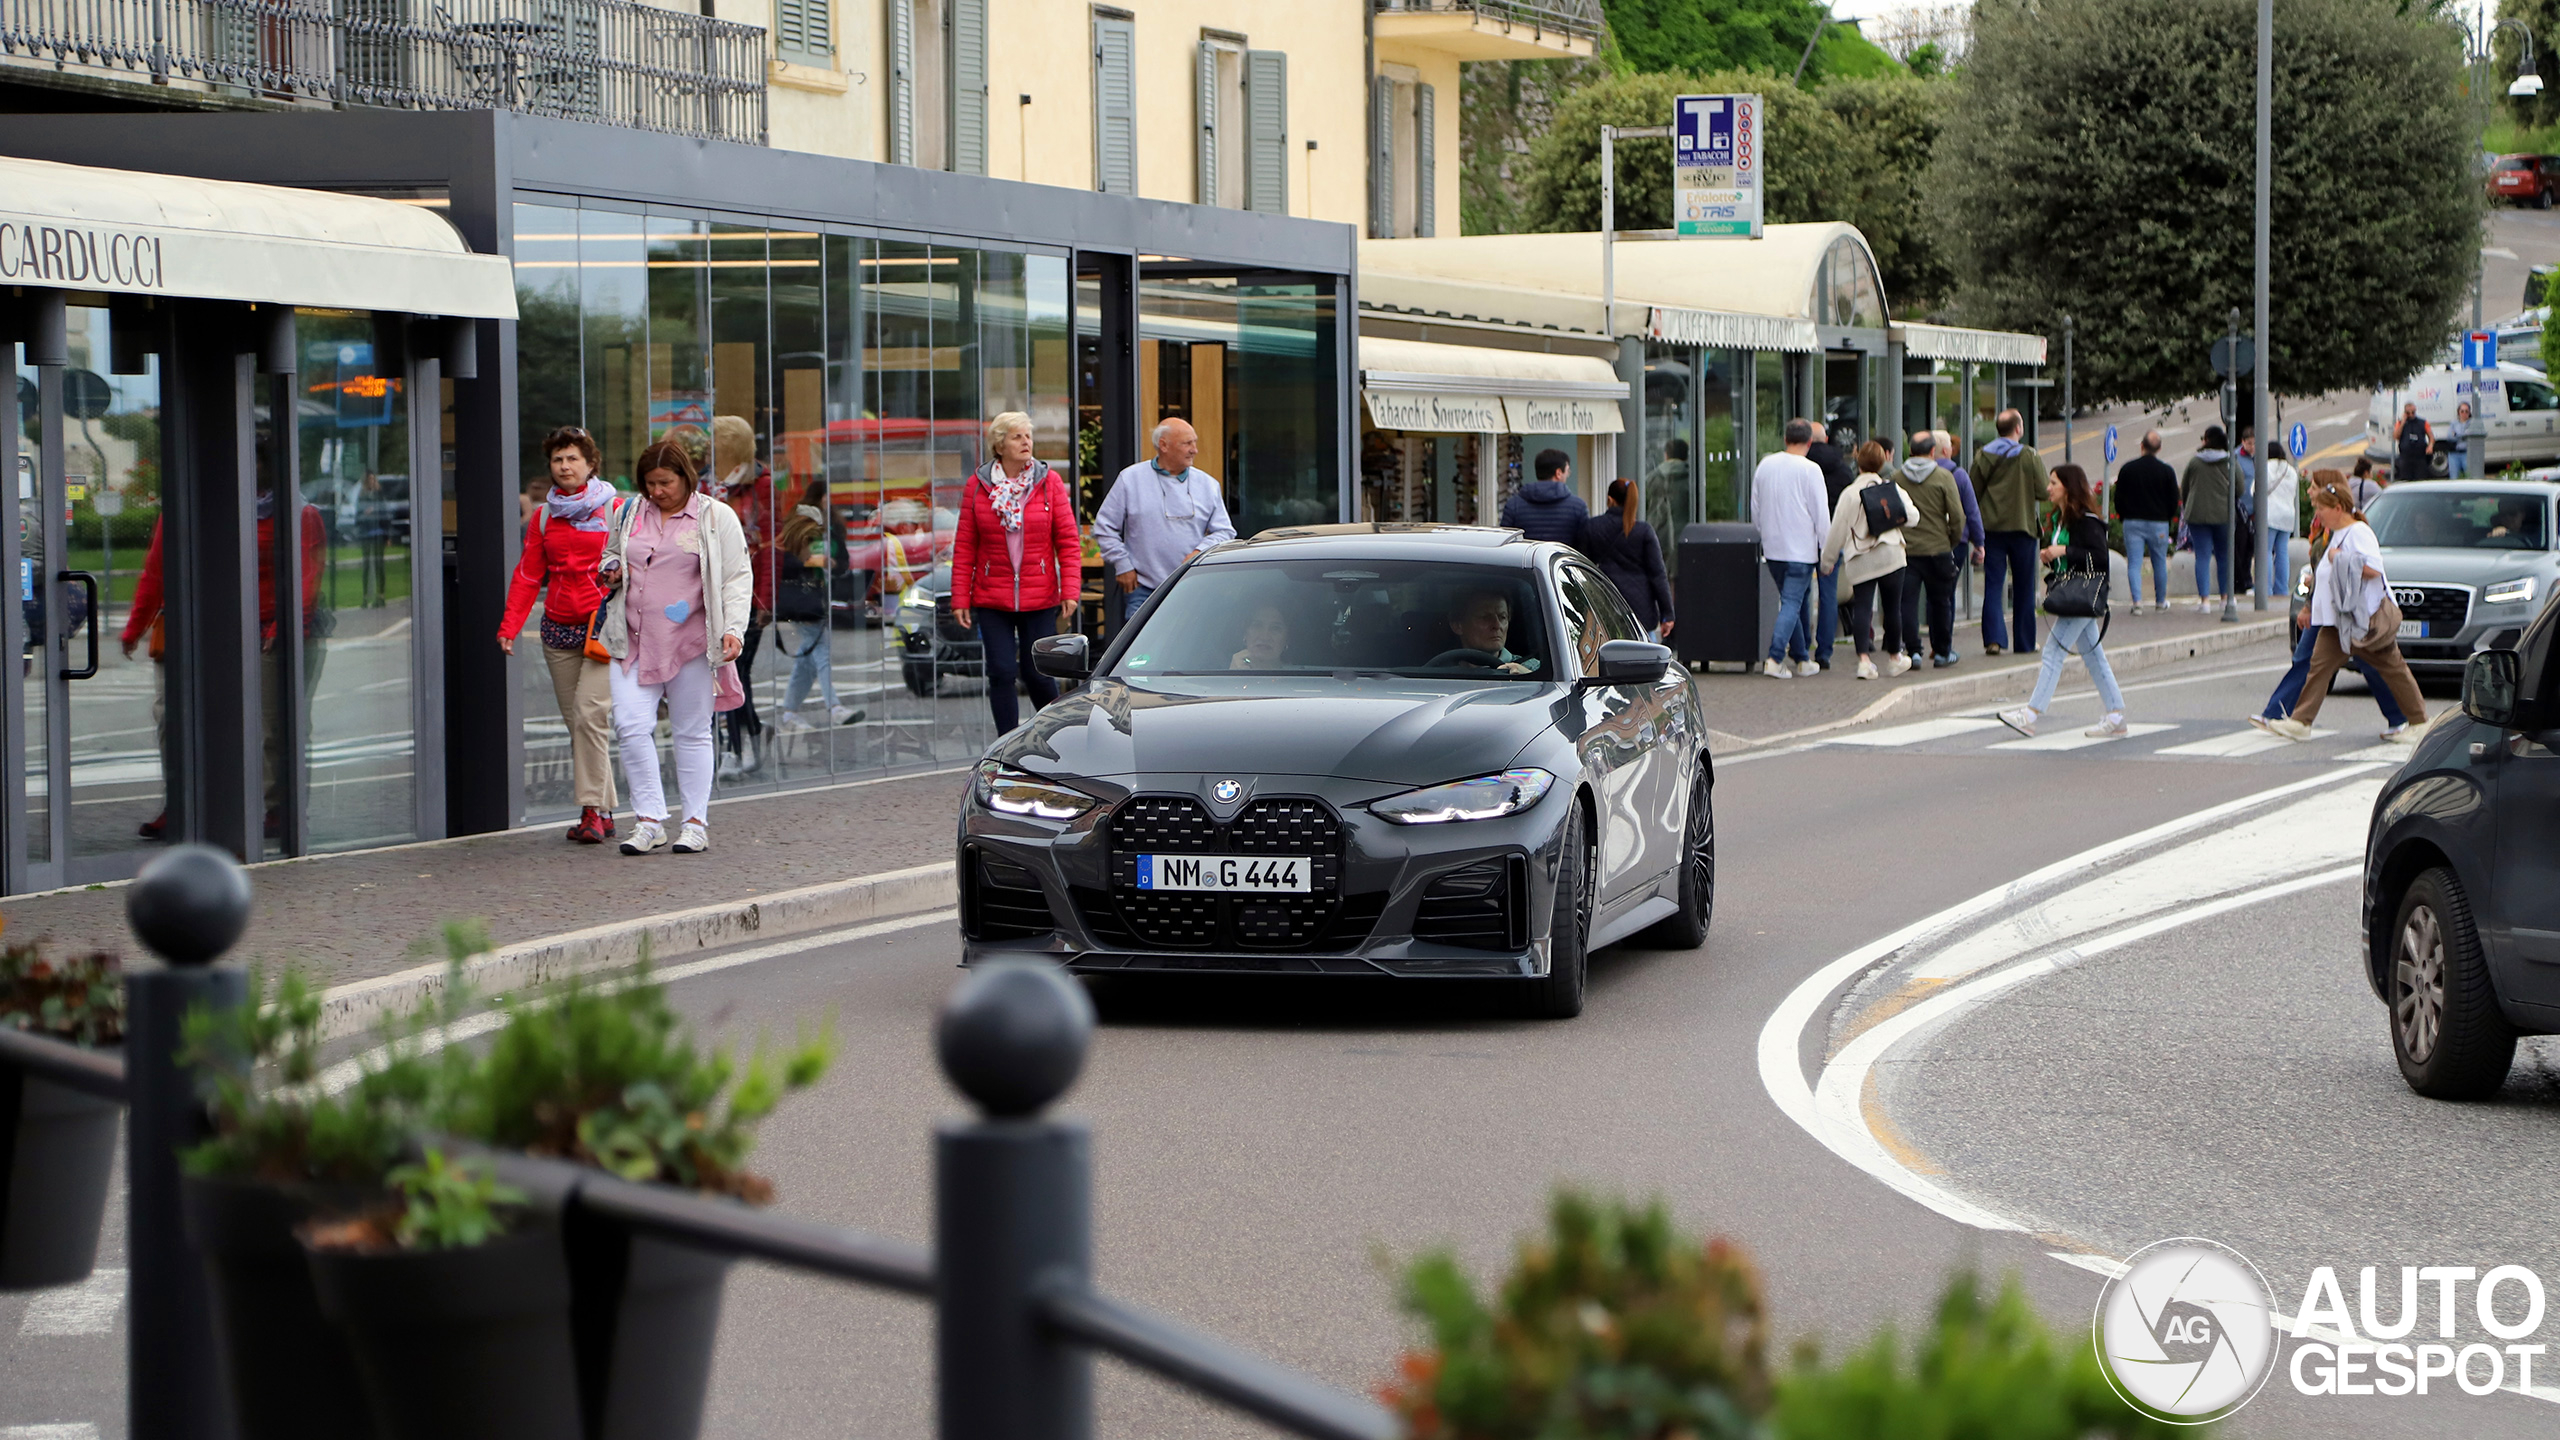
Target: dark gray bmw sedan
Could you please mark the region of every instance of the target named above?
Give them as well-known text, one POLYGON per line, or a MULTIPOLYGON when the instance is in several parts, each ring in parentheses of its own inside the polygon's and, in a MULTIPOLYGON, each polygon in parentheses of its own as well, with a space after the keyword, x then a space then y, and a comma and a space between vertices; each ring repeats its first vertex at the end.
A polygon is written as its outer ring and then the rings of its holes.
POLYGON ((1640 626, 1611 582, 1570 548, 1491 528, 1361 524, 1276 530, 1205 553, 1168 582, 1096 658, 1081 635, 1039 641, 1040 668, 1084 685, 990 748, 962 810, 957 851, 966 960, 1041 955, 1080 971, 1192 971, 1508 979, 1530 1013, 1565 1018, 1582 1009, 1588 951, 1638 933, 1669 949, 1703 944, 1714 900, 1712 770, 1696 683, 1640 626))

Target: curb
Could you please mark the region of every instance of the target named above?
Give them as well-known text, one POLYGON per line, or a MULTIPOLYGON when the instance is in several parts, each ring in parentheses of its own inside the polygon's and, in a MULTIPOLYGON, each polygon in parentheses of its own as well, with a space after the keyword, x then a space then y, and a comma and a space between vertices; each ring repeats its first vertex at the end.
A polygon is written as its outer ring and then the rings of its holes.
MULTIPOLYGON (((465 962, 461 973, 471 988, 483 996, 518 991, 589 971, 626 967, 639 961, 644 941, 654 961, 758 938, 780 938, 886 917, 945 907, 957 903, 954 864, 946 862, 808 886, 746 901, 735 901, 617 922, 514 944, 465 962)), ((321 1036, 332 1040, 362 1033, 383 1017, 404 1012, 443 993, 449 966, 433 964, 331 988, 322 996, 321 1036)))
MULTIPOLYGON (((1932 713, 2017 694, 2032 683, 2035 666, 2012 667, 1904 686, 1882 695, 1851 717, 1776 735, 1740 741, 1737 749, 1758 749, 1816 737, 1902 715, 1932 713)), ((2289 630, 2289 618, 2239 623, 2215 630, 2151 641, 2107 651, 2111 669, 2121 677, 2243 649, 2265 640, 2283 638, 2289 630)), ((2085 679, 2086 668, 2076 655, 2066 660, 2066 676, 2085 679)))

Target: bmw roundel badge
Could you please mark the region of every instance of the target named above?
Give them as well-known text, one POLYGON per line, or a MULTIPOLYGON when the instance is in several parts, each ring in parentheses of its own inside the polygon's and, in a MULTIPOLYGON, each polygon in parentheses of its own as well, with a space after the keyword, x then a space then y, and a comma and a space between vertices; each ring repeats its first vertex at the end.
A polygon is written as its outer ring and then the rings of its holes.
POLYGON ((1234 779, 1222 779, 1213 786, 1213 795, 1219 803, 1231 803, 1240 795, 1242 788, 1241 783, 1234 779))

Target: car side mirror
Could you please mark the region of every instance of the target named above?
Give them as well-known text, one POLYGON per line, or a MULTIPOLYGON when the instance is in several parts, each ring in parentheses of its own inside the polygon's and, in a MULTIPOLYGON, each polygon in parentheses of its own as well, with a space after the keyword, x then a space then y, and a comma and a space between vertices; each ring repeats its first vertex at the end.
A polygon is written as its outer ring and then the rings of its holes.
POLYGON ((1651 642, 1631 640, 1611 640, 1603 643, 1599 649, 1596 673, 1586 678, 1586 683, 1597 685, 1620 685, 1653 684, 1660 682, 1674 662, 1674 653, 1669 647, 1651 642))
POLYGON ((1040 673, 1056 678, 1080 681, 1090 676, 1092 668, 1088 637, 1081 634, 1063 634, 1039 638, 1032 646, 1033 665, 1040 673))
POLYGON ((2461 707, 2467 718, 2502 729, 2520 729, 2523 719, 2520 700, 2521 656, 2513 649, 2494 649, 2473 653, 2466 663, 2463 677, 2461 707))

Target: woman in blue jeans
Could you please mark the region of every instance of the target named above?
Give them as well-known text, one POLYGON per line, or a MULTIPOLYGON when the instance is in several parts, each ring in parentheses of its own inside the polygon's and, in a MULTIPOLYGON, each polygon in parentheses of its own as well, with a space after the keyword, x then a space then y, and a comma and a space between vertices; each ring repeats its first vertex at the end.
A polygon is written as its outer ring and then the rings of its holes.
MULTIPOLYGON (((2287 717, 2301 698, 2320 627, 2309 624, 2306 611, 2289 668, 2259 713, 2248 718, 2252 726, 2272 733, 2272 723, 2287 717)), ((2380 738, 2394 743, 2412 738, 2406 727, 2406 718, 2384 677, 2370 664, 2349 651, 2348 661, 2362 674, 2385 725, 2380 738)), ((2315 571, 2329 538, 2324 521, 2324 512, 2316 506, 2313 511, 2310 564, 2315 571)), ((2335 470, 2313 471, 2313 485, 2332 484, 2344 489, 2348 478, 2335 470)))
MULTIPOLYGON (((2105 617, 2053 616, 2042 646, 2040 671, 2028 704, 2000 711, 1996 718, 2021 734, 2032 737, 2058 686, 2067 654, 2080 654, 2097 689, 2104 709, 2099 724, 2084 733, 2094 738, 2121 738, 2128 734, 2122 696, 2101 644, 2105 617)), ((2055 465, 2048 477, 2047 499, 2061 511, 2054 540, 2039 551, 2039 559, 2050 565, 2061 562, 2053 577, 2079 570, 2107 575, 2109 564, 2106 522, 2097 512, 2084 470, 2074 464, 2055 465)))

